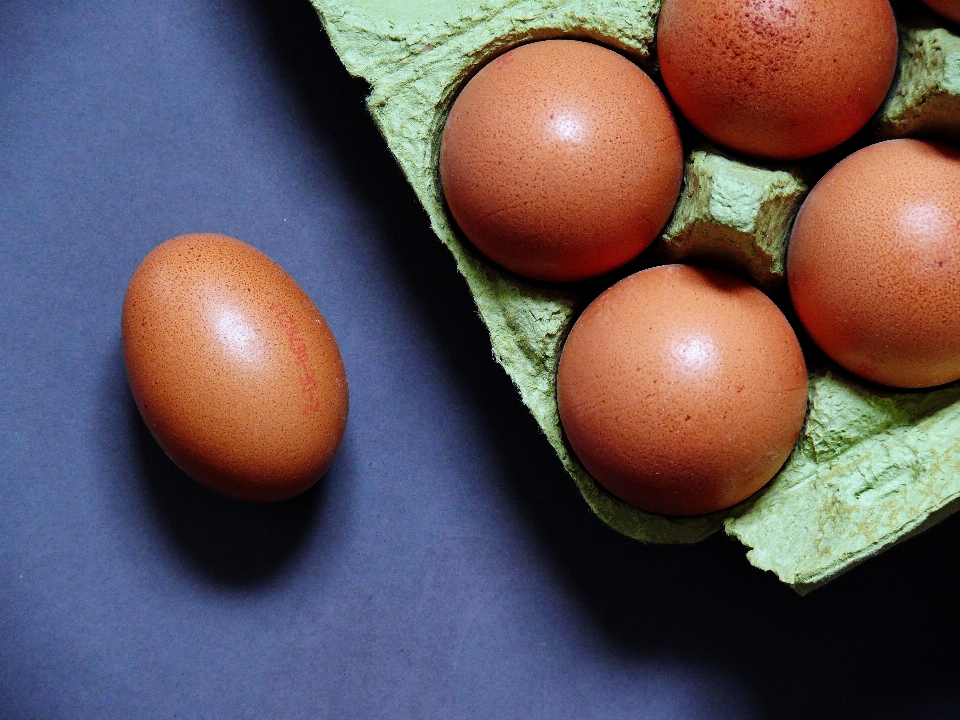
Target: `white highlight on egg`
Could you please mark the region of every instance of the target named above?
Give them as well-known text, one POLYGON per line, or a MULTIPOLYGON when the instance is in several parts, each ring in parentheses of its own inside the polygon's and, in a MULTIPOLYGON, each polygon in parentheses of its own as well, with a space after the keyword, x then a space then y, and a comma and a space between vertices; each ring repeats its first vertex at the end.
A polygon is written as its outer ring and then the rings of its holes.
POLYGON ((551 116, 551 125, 558 138, 564 141, 578 143, 584 141, 585 129, 581 119, 571 113, 560 113, 551 116))
POLYGON ((220 307, 215 310, 213 326, 220 345, 227 349, 236 359, 248 363, 256 363, 261 359, 263 352, 262 342, 258 333, 242 315, 227 307, 220 307))
POLYGON ((685 337, 675 339, 671 347, 671 353, 677 364, 677 367, 689 372, 700 373, 715 370, 718 360, 718 350, 709 336, 705 335, 690 335, 685 337))
POLYGON ((920 202, 905 206, 898 219, 899 230, 903 236, 908 236, 915 240, 923 242, 926 238, 938 238, 950 233, 954 224, 952 219, 936 204, 920 202))

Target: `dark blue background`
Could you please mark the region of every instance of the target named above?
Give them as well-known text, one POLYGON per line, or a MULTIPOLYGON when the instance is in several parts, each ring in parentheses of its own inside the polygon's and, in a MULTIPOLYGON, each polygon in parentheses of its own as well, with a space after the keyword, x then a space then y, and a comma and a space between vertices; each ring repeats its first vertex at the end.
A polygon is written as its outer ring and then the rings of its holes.
POLYGON ((747 564, 742 547, 720 536, 692 547, 646 547, 617 535, 592 516, 492 356, 471 298, 364 109, 365 85, 347 77, 306 0, 115 0, 94 3, 6 0, 0 5, 0 578, 0 715, 5 718, 811 718, 960 718, 960 523, 954 518, 804 598, 747 564), (126 283, 144 254, 170 236, 195 231, 223 232, 250 242, 279 262, 313 297, 339 338, 351 385, 351 416, 344 446, 327 477, 301 498, 274 506, 246 506, 217 497, 189 481, 162 454, 139 419, 125 380, 119 344, 119 314, 126 283))

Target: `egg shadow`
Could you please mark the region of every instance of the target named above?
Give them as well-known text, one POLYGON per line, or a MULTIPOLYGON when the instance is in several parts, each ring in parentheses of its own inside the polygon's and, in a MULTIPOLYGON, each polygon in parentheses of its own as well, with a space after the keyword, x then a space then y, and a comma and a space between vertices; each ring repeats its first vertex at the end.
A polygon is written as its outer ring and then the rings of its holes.
POLYGON ((266 504, 245 503, 222 496, 202 486, 187 475, 169 458, 156 441, 143 421, 127 385, 123 367, 122 354, 118 348, 114 361, 115 392, 123 394, 123 419, 134 458, 134 471, 139 481, 137 499, 159 527, 177 555, 209 581, 222 586, 247 587, 262 584, 278 574, 297 554, 310 536, 323 501, 326 477, 301 495, 285 501, 266 504))
POLYGON ((595 622, 590 626, 623 661, 675 658, 692 667, 721 668, 751 692, 759 718, 878 718, 943 717, 960 706, 953 649, 960 641, 960 616, 954 611, 960 563, 960 521, 945 522, 802 598, 770 575, 748 565, 744 547, 719 535, 693 546, 648 546, 614 533, 591 513, 503 371, 491 361, 488 337, 453 259, 430 230, 427 218, 362 104, 368 87, 345 72, 308 3, 291 0, 250 0, 273 47, 270 51, 296 88, 307 120, 337 149, 336 164, 357 198, 382 220, 384 241, 375 251, 404 281, 403 290, 427 325, 468 400, 468 410, 505 469, 499 488, 533 530, 533 553, 559 570, 556 592, 572 596, 595 622))

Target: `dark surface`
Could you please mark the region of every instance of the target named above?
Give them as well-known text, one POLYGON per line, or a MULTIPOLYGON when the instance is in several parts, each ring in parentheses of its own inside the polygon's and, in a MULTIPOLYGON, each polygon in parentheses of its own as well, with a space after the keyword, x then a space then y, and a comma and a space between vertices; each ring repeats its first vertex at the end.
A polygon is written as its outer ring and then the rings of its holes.
POLYGON ((953 518, 803 598, 746 563, 743 547, 719 537, 692 547, 646 547, 616 535, 592 516, 497 365, 466 289, 362 106, 366 87, 346 75, 306 0, 138 0, 81 4, 8 0, 0 5, 0 393, 0 715, 5 718, 878 718, 960 718, 958 575, 960 571, 960 523, 953 518), (147 251, 168 237, 191 231, 221 232, 249 241, 283 265, 320 306, 341 343, 351 386, 351 419, 338 460, 317 488, 275 507, 246 506, 214 496, 183 476, 163 455, 141 423, 126 385, 119 346, 119 313, 126 282, 147 251))

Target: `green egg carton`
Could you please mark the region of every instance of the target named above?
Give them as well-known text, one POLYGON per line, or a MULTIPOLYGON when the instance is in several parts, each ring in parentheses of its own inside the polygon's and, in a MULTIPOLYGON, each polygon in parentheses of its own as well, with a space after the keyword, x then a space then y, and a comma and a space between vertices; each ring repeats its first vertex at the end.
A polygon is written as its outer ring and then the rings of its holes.
MULTIPOLYGON (((573 454, 564 437, 557 412, 555 378, 562 342, 577 314, 597 292, 584 285, 568 287, 528 282, 502 271, 479 256, 457 231, 444 203, 437 168, 441 132, 449 108, 462 85, 486 61, 519 43, 562 36, 592 40, 623 53, 656 78, 653 44, 660 0, 312 0, 332 43, 349 72, 370 83, 369 110, 426 211, 437 236, 453 254, 490 333, 492 349, 593 511, 616 531, 645 542, 684 543, 698 541, 721 529, 748 546, 748 561, 804 593, 943 518, 960 506, 960 383, 928 392, 880 391, 827 364, 810 367, 808 416, 799 441, 788 462, 766 488, 731 510, 695 518, 672 518, 644 512, 613 497, 592 479, 573 454)), ((649 253, 664 259, 707 261, 733 268, 770 292, 783 285, 784 254, 792 222, 807 191, 824 168, 759 164, 703 146, 687 148, 684 189, 672 219, 649 253)), ((901 13, 901 62, 893 88, 863 141, 919 133, 955 137, 960 124, 960 40, 926 13, 901 13)))

